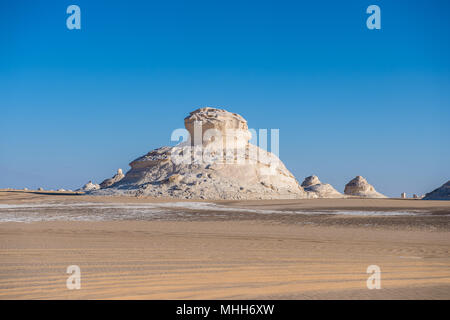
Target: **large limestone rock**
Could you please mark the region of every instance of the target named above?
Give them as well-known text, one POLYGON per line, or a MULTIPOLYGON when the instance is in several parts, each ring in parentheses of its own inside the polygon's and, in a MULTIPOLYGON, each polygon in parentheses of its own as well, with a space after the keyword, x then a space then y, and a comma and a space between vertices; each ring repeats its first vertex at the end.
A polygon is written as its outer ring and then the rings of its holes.
POLYGON ((345 187, 344 193, 347 195, 363 197, 372 198, 387 198, 384 195, 376 191, 374 187, 368 183, 366 179, 361 176, 357 176, 348 183, 345 187))
POLYGON ((450 180, 448 181, 440 187, 436 189, 429 193, 427 193, 423 199, 426 200, 450 200, 450 180))
POLYGON ((112 178, 106 179, 101 183, 100 184, 100 188, 107 188, 118 182, 124 178, 125 176, 122 171, 123 170, 119 168, 117 171, 117 172, 112 178))
POLYGON ((239 115, 225 110, 212 108, 202 108, 192 112, 185 120, 185 127, 192 138, 173 147, 163 147, 153 150, 130 163, 131 168, 122 179, 109 188, 96 191, 92 194, 124 194, 140 196, 168 197, 194 199, 264 199, 305 198, 309 196, 298 183, 295 178, 275 155, 249 143, 251 136, 245 119, 239 115))
POLYGON ((242 116, 220 109, 207 107, 198 109, 190 113, 190 115, 184 119, 185 127, 189 132, 191 139, 191 146, 197 141, 203 140, 202 143, 203 147, 212 146, 219 146, 220 143, 225 147, 234 148, 232 147, 245 148, 251 138, 251 134, 248 129, 247 122, 242 116), (209 129, 211 134, 207 134, 209 129))
POLYGON ((91 181, 90 181, 87 183, 82 187, 76 190, 77 191, 81 191, 86 192, 100 189, 100 185, 96 184, 95 184, 91 181))
POLYGON ((313 175, 305 178, 301 185, 307 193, 311 193, 311 197, 324 198, 340 198, 345 197, 329 184, 325 184, 321 182, 317 176, 313 175))

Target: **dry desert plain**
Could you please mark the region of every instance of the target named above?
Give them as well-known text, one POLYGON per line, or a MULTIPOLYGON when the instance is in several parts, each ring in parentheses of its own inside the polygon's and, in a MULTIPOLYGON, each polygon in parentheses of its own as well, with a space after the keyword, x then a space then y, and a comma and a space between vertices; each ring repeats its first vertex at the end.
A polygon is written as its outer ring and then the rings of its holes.
POLYGON ((246 201, 186 201, 150 198, 85 196, 66 193, 3 191, 0 196, 0 299, 450 299, 450 201, 435 201, 388 199, 317 199, 246 201), (81 290, 68 290, 66 285, 68 265, 78 265, 81 270, 81 290), (381 270, 381 289, 369 290, 366 285, 368 265, 378 265, 381 270))

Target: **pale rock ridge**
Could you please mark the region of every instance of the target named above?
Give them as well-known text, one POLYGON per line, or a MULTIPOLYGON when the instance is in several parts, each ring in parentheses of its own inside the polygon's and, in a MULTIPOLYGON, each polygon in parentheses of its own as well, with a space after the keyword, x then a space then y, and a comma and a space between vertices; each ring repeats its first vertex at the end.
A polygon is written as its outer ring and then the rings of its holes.
POLYGON ((450 200, 450 180, 448 181, 440 187, 436 189, 431 192, 427 193, 423 199, 426 200, 450 200))
POLYGON ((185 126, 194 138, 190 141, 184 142, 172 147, 163 147, 153 150, 130 163, 131 168, 122 179, 109 188, 91 192, 100 195, 115 195, 120 194, 141 196, 166 197, 193 199, 266 199, 305 198, 309 196, 298 183, 295 178, 275 155, 249 143, 251 136, 247 126, 247 122, 240 115, 223 110, 208 107, 195 110, 185 119, 185 126), (209 128, 220 134, 207 137, 201 143, 202 148, 201 154, 205 158, 208 151, 208 161, 195 159, 198 143, 193 143, 200 141, 200 132, 205 133, 209 128), (231 145, 235 147, 233 155, 225 151, 224 146, 231 145), (180 161, 180 155, 194 161, 186 162, 180 161), (190 145, 194 145, 194 151, 185 151, 190 145))
POLYGON ((368 183, 366 179, 361 176, 357 176, 348 183, 345 187, 344 193, 347 195, 371 198, 387 198, 384 195, 376 191, 374 187, 368 183))
POLYGON ((324 198, 340 198, 345 197, 329 184, 325 184, 321 182, 317 176, 313 175, 305 178, 301 185, 305 191, 311 194, 311 197, 324 198))
POLYGON ((87 182, 82 188, 77 189, 76 191, 82 191, 86 192, 100 189, 100 185, 92 183, 92 181, 87 182))
POLYGON ((123 170, 119 168, 117 171, 117 172, 112 178, 106 179, 101 183, 100 184, 100 188, 107 188, 118 182, 124 178, 125 176, 122 171, 123 170))

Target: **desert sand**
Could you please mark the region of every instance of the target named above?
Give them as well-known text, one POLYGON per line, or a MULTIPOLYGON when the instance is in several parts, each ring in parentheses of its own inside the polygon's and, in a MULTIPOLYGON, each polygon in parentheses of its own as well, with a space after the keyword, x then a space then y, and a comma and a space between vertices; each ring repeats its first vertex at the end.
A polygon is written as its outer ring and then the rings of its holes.
MULTIPOLYGON (((393 199, 356 199, 315 199, 248 201, 215 201, 222 207, 256 209, 250 213, 242 209, 228 211, 198 211, 192 208, 189 215, 183 216, 169 212, 158 219, 139 221, 76 221, 0 222, 0 299, 349 299, 450 299, 450 204, 444 201, 401 200, 393 199), (313 213, 317 210, 377 211, 386 212, 407 210, 425 212, 419 215, 371 216, 344 214, 291 214, 291 210, 304 210, 313 213), (81 290, 66 289, 66 267, 77 264, 81 270, 81 290), (365 284, 369 276, 365 271, 369 265, 378 265, 381 270, 381 289, 368 290, 365 284), (282 211, 276 214, 263 214, 256 210, 261 208, 282 211)), ((129 197, 99 197, 58 193, 47 194, 36 192, 0 192, 0 215, 2 215, 1 205, 56 203, 158 203, 171 200, 129 197)))

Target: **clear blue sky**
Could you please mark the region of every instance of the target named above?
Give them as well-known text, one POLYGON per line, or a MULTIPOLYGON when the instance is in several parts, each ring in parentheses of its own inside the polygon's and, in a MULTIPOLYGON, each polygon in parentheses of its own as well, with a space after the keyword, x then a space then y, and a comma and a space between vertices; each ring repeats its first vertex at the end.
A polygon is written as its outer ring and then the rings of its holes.
POLYGON ((341 191, 346 183, 356 175, 364 175, 380 192, 397 197, 401 192, 424 193, 439 186, 450 178, 450 1, 377 0, 313 1, 233 1, 92 1, 29 1, 17 0, 0 2, 0 187, 76 188, 92 179, 97 183, 110 176, 120 167, 127 171, 130 161, 156 147, 169 144, 172 130, 183 126, 183 119, 190 111, 203 106, 220 106, 244 116, 252 128, 280 128, 280 157, 300 181, 307 175, 315 174, 341 191), (82 30, 67 30, 66 25, 66 7, 75 3, 81 7, 82 30), (381 7, 381 30, 367 30, 365 10, 372 3, 381 7))

